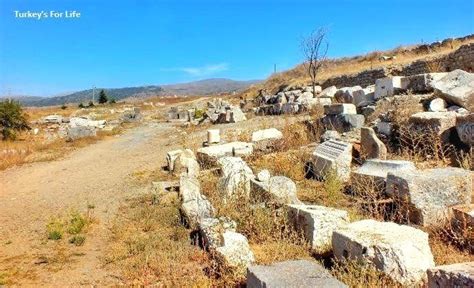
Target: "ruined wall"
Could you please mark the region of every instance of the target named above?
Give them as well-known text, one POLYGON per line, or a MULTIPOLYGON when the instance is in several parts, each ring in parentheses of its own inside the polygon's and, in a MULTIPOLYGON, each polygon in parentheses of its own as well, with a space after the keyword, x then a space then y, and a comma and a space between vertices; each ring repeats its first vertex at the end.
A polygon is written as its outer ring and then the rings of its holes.
POLYGON ((359 85, 363 87, 374 84, 377 79, 389 76, 408 76, 432 72, 448 72, 457 69, 461 69, 471 73, 474 72, 474 43, 470 43, 462 46, 453 52, 436 58, 415 61, 409 64, 402 66, 392 66, 385 68, 380 68, 364 71, 357 74, 344 75, 328 79, 321 86, 325 88, 333 85, 339 88, 344 87, 349 87, 359 85))

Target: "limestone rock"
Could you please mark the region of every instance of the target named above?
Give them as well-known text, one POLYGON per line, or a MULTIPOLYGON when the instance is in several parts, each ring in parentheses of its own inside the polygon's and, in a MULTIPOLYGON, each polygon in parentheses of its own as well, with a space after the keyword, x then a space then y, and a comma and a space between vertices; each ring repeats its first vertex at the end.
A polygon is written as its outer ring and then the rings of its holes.
POLYGON ((385 145, 377 136, 372 128, 366 127, 361 127, 361 152, 362 156, 368 159, 380 159, 385 160, 387 156, 387 149, 385 145))
POLYGON ((394 77, 389 77, 378 79, 376 79, 374 96, 375 100, 381 99, 382 98, 394 96, 394 95, 407 88, 409 81, 407 78, 399 76, 392 76, 394 77))
POLYGON ((66 130, 67 135, 66 137, 68 141, 73 141, 81 138, 90 137, 94 137, 97 135, 96 132, 96 128, 92 126, 76 126, 72 127, 68 127, 66 130))
POLYGON ((358 114, 340 114, 338 115, 327 115, 322 118, 321 122, 326 130, 335 130, 341 133, 343 132, 347 132, 363 127, 365 123, 365 116, 358 114))
POLYGON ((442 112, 447 111, 447 104, 445 100, 441 98, 436 98, 432 100, 431 100, 429 104, 429 111, 434 112, 442 112))
POLYGON ((330 115, 349 114, 357 114, 356 108, 354 104, 345 104, 347 103, 342 104, 338 103, 338 104, 325 105, 324 108, 324 112, 326 115, 330 115))
POLYGON ((220 142, 220 130, 218 129, 211 129, 207 130, 207 143, 210 144, 216 144, 220 142))
POLYGON ((291 179, 284 176, 273 176, 266 182, 251 180, 252 191, 251 196, 254 201, 259 202, 271 202, 279 204, 300 204, 301 202, 297 197, 297 188, 295 183, 291 179))
POLYGON ((226 217, 221 217, 217 218, 203 218, 199 224, 199 231, 201 238, 201 243, 204 248, 208 250, 212 250, 224 245, 223 235, 226 231, 230 231, 235 232, 237 226, 236 222, 226 217))
POLYGON ((190 176, 195 177, 199 176, 200 171, 200 167, 193 152, 189 149, 185 149, 179 154, 174 163, 172 172, 179 174, 183 173, 183 172, 190 176))
POLYGON ((225 156, 233 156, 237 157, 242 156, 250 156, 253 152, 253 144, 244 142, 232 142, 228 143, 200 148, 197 151, 197 158, 199 162, 205 165, 215 165, 218 159, 225 156))
POLYGON ((271 177, 269 170, 265 169, 263 169, 257 174, 256 179, 261 182, 268 183, 271 177))
POLYGON ((438 266, 434 268, 428 270, 428 288, 434 288, 457 287, 474 287, 474 262, 466 262, 464 263, 457 263, 455 264, 438 266))
POLYGON ((333 231, 349 223, 349 216, 346 211, 328 207, 313 205, 288 205, 288 215, 290 220, 297 229, 304 232, 306 239, 311 243, 311 247, 318 253, 323 253, 330 252, 332 249, 331 243, 333 231))
POLYGON ((274 263, 270 265, 261 265, 249 267, 247 271, 247 288, 272 288, 285 287, 292 288, 309 287, 332 288, 347 287, 347 286, 335 278, 322 266, 315 261, 301 260, 293 260, 289 261, 274 263))
POLYGON ((350 176, 352 157, 352 144, 334 140, 330 140, 318 145, 312 155, 310 171, 316 178, 324 178, 329 173, 334 170, 342 181, 346 181, 349 180, 350 176))
POLYGON ((412 91, 414 93, 426 93, 433 92, 434 88, 432 84, 447 75, 447 73, 424 73, 426 74, 421 74, 409 76, 407 77, 409 82, 407 88, 407 89, 412 91))
POLYGON ((468 145, 474 146, 474 113, 457 117, 456 122, 456 129, 458 134, 461 141, 468 145))
POLYGON ((214 216, 214 209, 211 204, 204 195, 201 194, 199 181, 196 178, 187 176, 188 175, 182 175, 180 178, 180 189, 179 193, 182 200, 181 210, 180 208, 184 224, 192 229, 196 229, 203 218, 209 218, 214 216))
POLYGON ((326 130, 321 136, 321 142, 324 142, 330 140, 341 140, 341 136, 338 131, 332 130, 326 130))
POLYGON ((393 124, 390 122, 379 121, 381 122, 377 122, 376 126, 377 130, 377 132, 384 135, 389 136, 392 134, 393 124))
POLYGON ((338 90, 336 87, 337 86, 330 86, 321 91, 322 92, 318 95, 321 97, 333 98, 338 90))
POLYGON ((353 104, 357 107, 364 107, 374 103, 374 96, 375 86, 369 86, 363 89, 355 90, 353 93, 353 104))
POLYGON ((222 234, 222 246, 217 247, 215 250, 217 254, 229 267, 234 268, 246 268, 252 264, 255 261, 253 253, 250 249, 247 239, 244 235, 231 231, 227 231, 222 234))
POLYGON ((474 74, 466 72, 462 70, 457 69, 448 73, 446 76, 433 83, 435 90, 436 95, 443 98, 447 101, 454 104, 464 107, 466 107, 466 104, 474 98, 474 74))
POLYGON ((221 177, 218 183, 218 188, 220 192, 224 199, 232 197, 236 195, 241 195, 248 196, 250 192, 250 180, 254 178, 253 173, 251 169, 241 158, 237 157, 223 157, 218 159, 217 163, 220 168, 221 172, 221 177))
POLYGON ((471 172, 460 168, 438 168, 434 169, 411 171, 395 171, 388 173, 387 180, 387 193, 397 199, 402 215, 407 215, 411 223, 413 223, 424 226, 438 226, 448 219, 449 207, 458 204, 469 204, 471 200, 472 186, 471 172))
POLYGON ((354 92, 357 91, 361 90, 363 88, 360 86, 355 86, 353 87, 345 87, 338 89, 338 90, 335 95, 335 97, 338 102, 345 103, 353 103, 354 97, 354 92))
POLYGON ((283 136, 282 132, 275 128, 268 128, 270 129, 265 129, 256 131, 252 133, 251 142, 256 142, 268 140, 274 140, 281 139, 283 136))
POLYGON ((380 222, 373 220, 361 220, 347 225, 334 231, 332 239, 333 251, 337 260, 351 260, 364 262, 376 269, 384 273, 395 281, 408 286, 413 286, 418 284, 426 278, 426 270, 435 266, 433 256, 431 252, 428 240, 428 234, 420 230, 404 225, 400 225, 390 222, 380 222))
POLYGON ((421 112, 415 114, 410 117, 409 121, 412 125, 410 128, 415 131, 422 132, 432 131, 438 134, 443 142, 448 142, 451 134, 455 129, 456 123, 456 116, 457 116, 455 112, 421 112))

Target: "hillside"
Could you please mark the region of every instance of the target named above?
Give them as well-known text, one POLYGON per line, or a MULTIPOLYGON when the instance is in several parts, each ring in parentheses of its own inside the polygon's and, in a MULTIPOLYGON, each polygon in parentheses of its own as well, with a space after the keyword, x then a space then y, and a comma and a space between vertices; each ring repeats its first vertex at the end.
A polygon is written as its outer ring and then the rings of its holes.
MULTIPOLYGON (((328 59, 320 72, 318 79, 319 85, 323 85, 325 81, 339 77, 349 77, 365 71, 378 69, 399 70, 406 65, 419 61, 433 60, 447 55, 455 51, 462 46, 467 44, 474 43, 474 33, 463 37, 447 39, 429 44, 423 44, 399 46, 393 49, 385 51, 374 51, 367 54, 351 57, 346 57, 334 59, 328 59), (394 57, 389 60, 381 60, 382 56, 394 57)), ((285 87, 296 87, 310 84, 310 79, 306 70, 305 65, 302 63, 289 70, 278 73, 272 75, 264 81, 242 92, 242 96, 248 98, 252 98, 258 95, 259 91, 263 90, 267 93, 274 94, 285 87)), ((443 72, 443 67, 435 67, 439 65, 434 65, 429 69, 433 72, 443 72)))
MULTIPOLYGON (((119 100, 132 97, 139 98, 144 98, 152 96, 194 95, 205 95, 225 93, 229 93, 247 88, 251 85, 259 82, 258 80, 242 81, 238 81, 220 78, 208 79, 193 82, 174 84, 163 85, 157 86, 157 85, 133 87, 115 88, 103 88, 97 87, 95 92, 96 98, 101 89, 104 89, 109 97, 119 100)), ((48 106, 72 103, 88 102, 92 99, 93 91, 91 88, 66 95, 51 97, 19 96, 12 96, 24 105, 29 106, 48 106)))

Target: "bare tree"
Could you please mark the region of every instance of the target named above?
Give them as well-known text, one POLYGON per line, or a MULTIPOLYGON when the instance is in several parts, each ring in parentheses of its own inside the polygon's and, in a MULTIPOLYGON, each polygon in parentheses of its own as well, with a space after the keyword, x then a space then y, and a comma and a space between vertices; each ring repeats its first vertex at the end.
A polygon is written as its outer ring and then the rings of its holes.
POLYGON ((313 31, 308 37, 303 39, 301 43, 301 47, 305 58, 305 62, 304 64, 311 79, 313 90, 313 96, 316 97, 316 79, 319 72, 326 58, 329 45, 327 41, 325 40, 327 32, 325 28, 320 28, 313 31))

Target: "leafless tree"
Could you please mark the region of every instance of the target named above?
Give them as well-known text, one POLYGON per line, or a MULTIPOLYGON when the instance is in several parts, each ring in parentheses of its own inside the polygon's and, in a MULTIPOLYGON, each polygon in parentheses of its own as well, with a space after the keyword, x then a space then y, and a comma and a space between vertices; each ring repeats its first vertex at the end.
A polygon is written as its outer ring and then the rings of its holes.
POLYGON ((320 28, 315 30, 307 37, 302 40, 301 45, 302 50, 305 57, 305 62, 304 64, 311 79, 313 90, 313 96, 316 97, 316 79, 319 72, 326 58, 329 45, 325 38, 326 38, 327 30, 324 28, 320 28))

